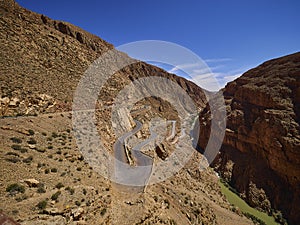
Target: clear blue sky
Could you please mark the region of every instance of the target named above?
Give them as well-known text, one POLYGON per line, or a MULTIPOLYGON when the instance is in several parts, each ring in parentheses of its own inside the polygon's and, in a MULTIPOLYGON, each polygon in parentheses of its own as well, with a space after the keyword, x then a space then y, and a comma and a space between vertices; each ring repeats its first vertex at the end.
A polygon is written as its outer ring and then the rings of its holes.
POLYGON ((251 0, 245 1, 239 0, 233 1, 229 0, 181 1, 157 0, 146 1, 140 0, 124 0, 120 1, 112 0, 107 1, 95 0, 74 1, 60 0, 16 0, 19 4, 33 11, 44 14, 52 18, 70 22, 88 31, 117 46, 130 42, 149 39, 173 42, 188 48, 204 59, 216 74, 222 86, 226 81, 269 59, 300 51, 300 0, 251 0))

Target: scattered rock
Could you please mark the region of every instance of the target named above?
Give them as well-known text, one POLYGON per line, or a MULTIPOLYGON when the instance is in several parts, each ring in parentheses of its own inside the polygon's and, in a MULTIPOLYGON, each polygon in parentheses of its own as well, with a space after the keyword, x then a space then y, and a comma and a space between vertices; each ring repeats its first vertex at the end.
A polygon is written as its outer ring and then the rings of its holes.
POLYGON ((23 181, 30 187, 39 187, 37 186, 41 183, 35 179, 27 179, 23 181))
POLYGON ((78 208, 72 209, 71 214, 71 215, 75 221, 80 219, 82 216, 84 212, 84 209, 80 207, 78 208))

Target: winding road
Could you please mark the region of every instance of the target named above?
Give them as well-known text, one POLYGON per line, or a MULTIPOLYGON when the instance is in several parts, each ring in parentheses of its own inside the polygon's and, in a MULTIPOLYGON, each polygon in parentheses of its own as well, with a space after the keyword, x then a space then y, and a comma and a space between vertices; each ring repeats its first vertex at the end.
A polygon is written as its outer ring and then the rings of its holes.
MULTIPOLYGON (((118 139, 114 145, 115 162, 114 165, 114 178, 115 182, 122 185, 131 186, 138 186, 142 187, 146 186, 151 174, 153 165, 153 158, 141 152, 141 149, 150 142, 156 139, 159 136, 153 131, 155 127, 150 127, 150 137, 137 145, 130 151, 131 155, 130 157, 127 147, 127 142, 128 138, 135 134, 142 129, 142 123, 136 120, 133 121, 137 124, 133 130, 126 133, 118 139), (135 166, 132 166, 132 159, 135 163, 135 166)), ((167 139, 172 139, 176 136, 175 130, 176 120, 172 121, 172 129, 171 135, 167 139)), ((183 134, 180 136, 184 136, 184 132, 183 134)))
POLYGON ((115 162, 114 173, 114 178, 116 183, 125 185, 130 186, 146 186, 147 182, 149 179, 151 174, 153 163, 153 159, 140 151, 142 148, 157 137, 157 133, 156 135, 150 127, 150 133, 151 133, 150 137, 146 140, 140 143, 132 149, 131 154, 135 161, 137 166, 130 166, 127 157, 125 148, 127 148, 126 143, 128 138, 138 132, 142 128, 142 124, 138 121, 134 120, 136 124, 135 128, 131 131, 125 134, 118 139, 114 145, 115 162))

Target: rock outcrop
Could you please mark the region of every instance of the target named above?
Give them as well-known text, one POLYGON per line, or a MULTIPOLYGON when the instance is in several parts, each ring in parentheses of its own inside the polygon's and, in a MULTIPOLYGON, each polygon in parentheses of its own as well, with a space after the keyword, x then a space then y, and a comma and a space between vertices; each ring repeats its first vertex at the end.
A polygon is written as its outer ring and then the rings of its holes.
MULTIPOLYGON (((227 127, 224 141, 219 155, 213 164, 216 169, 233 187, 237 189, 250 205, 270 212, 271 208, 282 211, 291 224, 299 224, 300 220, 299 208, 300 196, 300 134, 299 130, 300 112, 300 52, 284 57, 268 61, 257 67, 247 72, 239 78, 229 84, 222 90, 225 98, 227 113, 227 127)), ((210 133, 210 114, 208 106, 200 116, 201 123, 199 146, 204 149, 210 133)))

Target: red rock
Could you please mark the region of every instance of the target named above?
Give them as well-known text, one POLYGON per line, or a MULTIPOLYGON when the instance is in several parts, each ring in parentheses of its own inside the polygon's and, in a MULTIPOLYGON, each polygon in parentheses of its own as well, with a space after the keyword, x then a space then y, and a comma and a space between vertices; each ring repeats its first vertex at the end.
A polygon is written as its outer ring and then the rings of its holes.
MULTIPOLYGON (((222 145, 220 157, 215 160, 214 166, 239 192, 243 194, 250 205, 270 211, 270 206, 265 201, 270 201, 272 207, 281 211, 291 224, 300 224, 300 218, 300 150, 300 134, 299 130, 300 112, 300 52, 266 62, 256 68, 250 70, 234 81, 229 83, 224 89, 224 96, 227 107, 227 131, 222 145), (254 193, 263 193, 258 200, 254 193), (228 163, 232 164, 228 170, 228 163)), ((199 145, 204 149, 210 133, 210 115, 208 107, 200 117, 206 118, 201 124, 199 145)))

